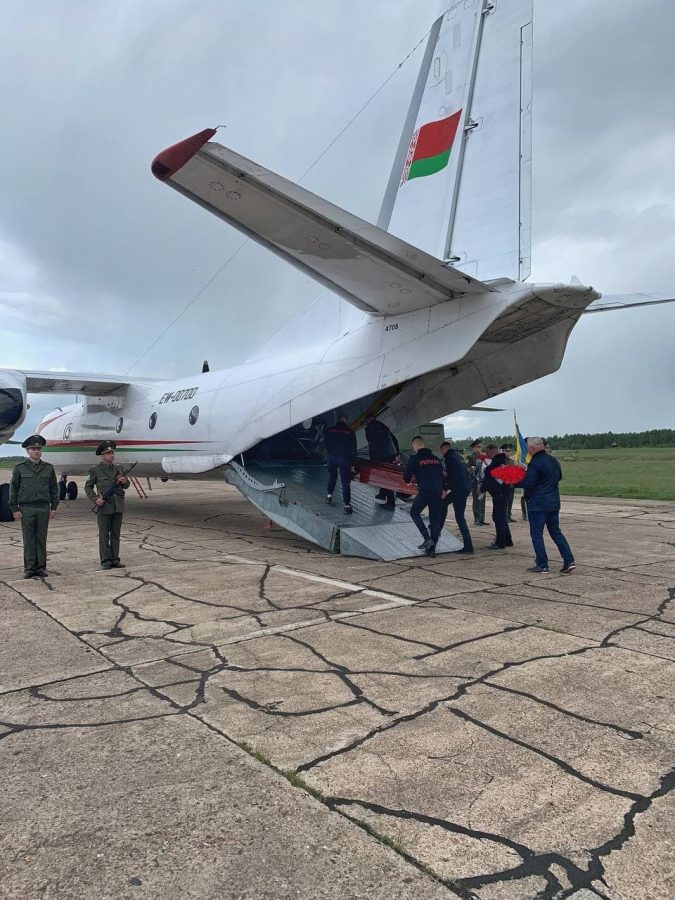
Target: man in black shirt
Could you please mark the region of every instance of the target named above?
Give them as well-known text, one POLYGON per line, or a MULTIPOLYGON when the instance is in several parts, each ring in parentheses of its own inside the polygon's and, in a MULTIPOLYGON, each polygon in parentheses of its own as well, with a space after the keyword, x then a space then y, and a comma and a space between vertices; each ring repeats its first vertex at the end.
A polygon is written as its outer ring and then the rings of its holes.
POLYGON ((495 444, 490 444, 487 449, 487 456, 489 463, 485 470, 481 491, 490 493, 493 503, 493 511, 492 516, 495 526, 495 541, 487 548, 495 550, 513 546, 512 538, 507 520, 508 510, 509 486, 496 478, 492 473, 495 469, 508 464, 508 458, 505 453, 499 451, 495 444))
POLYGON ((445 485, 447 494, 443 502, 443 523, 446 517, 449 505, 452 504, 456 522, 461 534, 464 544, 463 548, 456 552, 468 554, 473 554, 474 550, 471 536, 465 518, 465 512, 467 500, 472 490, 472 478, 467 465, 458 451, 453 448, 450 442, 445 441, 440 446, 440 451, 443 456, 443 462, 445 470, 445 485))
MULTIPOLYGON (((507 507, 507 522, 512 523, 516 521, 512 515, 512 511, 515 493, 515 485, 508 485, 509 489, 507 507)), ((508 443, 500 445, 500 450, 507 458, 506 465, 513 465, 513 461, 511 457, 512 446, 508 443)))
POLYGON ((423 439, 417 435, 411 442, 414 455, 410 457, 403 476, 405 482, 409 484, 414 476, 418 487, 418 493, 411 506, 410 514, 424 540, 418 549, 423 549, 428 556, 435 557, 435 548, 443 525, 444 513, 442 497, 444 485, 444 472, 442 462, 426 448, 423 439), (421 518, 421 512, 426 506, 429 511, 429 530, 421 518))
POLYGON ((336 424, 326 430, 325 441, 329 479, 327 488, 326 503, 332 504, 333 493, 337 480, 338 470, 341 480, 345 514, 352 514, 350 486, 352 463, 357 451, 356 436, 350 427, 347 418, 344 414, 339 414, 336 424))
MULTIPOLYGON (((373 414, 368 414, 366 418, 367 423, 365 432, 369 447, 369 459, 376 461, 400 464, 399 445, 395 435, 384 423, 379 421, 373 414)), ((387 500, 382 508, 394 510, 395 506, 395 491, 382 488, 375 499, 387 500)))

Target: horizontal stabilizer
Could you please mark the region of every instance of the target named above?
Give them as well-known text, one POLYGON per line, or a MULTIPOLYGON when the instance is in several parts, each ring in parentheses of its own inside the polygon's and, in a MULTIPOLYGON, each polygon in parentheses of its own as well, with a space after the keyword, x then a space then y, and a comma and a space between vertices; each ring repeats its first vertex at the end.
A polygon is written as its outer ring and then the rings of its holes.
POLYGON ((494 289, 446 265, 441 261, 228 149, 210 141, 204 144, 185 161, 186 153, 179 153, 180 144, 159 155, 153 164, 153 172, 164 181, 362 310, 379 315, 394 315, 426 308, 466 294, 490 292, 494 289))
POLYGON ((602 295, 598 303, 585 310, 584 314, 648 306, 675 302, 675 292, 665 293, 638 293, 614 295, 602 295))

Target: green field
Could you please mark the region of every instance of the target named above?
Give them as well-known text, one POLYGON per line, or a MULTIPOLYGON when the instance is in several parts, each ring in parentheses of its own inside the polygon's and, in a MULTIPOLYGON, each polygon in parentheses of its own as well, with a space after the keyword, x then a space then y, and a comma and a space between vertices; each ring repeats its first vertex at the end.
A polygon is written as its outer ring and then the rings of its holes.
POLYGON ((663 500, 675 500, 675 447, 661 447, 623 448, 619 447, 599 450, 556 450, 555 455, 560 461, 563 468, 563 480, 560 492, 568 495, 663 500))
MULTIPOLYGON (((556 450, 555 454, 562 464, 564 476, 560 492, 570 495, 632 499, 675 500, 675 447, 611 448, 599 450, 556 450)), ((0 469, 12 468, 16 460, 0 457, 0 469)))

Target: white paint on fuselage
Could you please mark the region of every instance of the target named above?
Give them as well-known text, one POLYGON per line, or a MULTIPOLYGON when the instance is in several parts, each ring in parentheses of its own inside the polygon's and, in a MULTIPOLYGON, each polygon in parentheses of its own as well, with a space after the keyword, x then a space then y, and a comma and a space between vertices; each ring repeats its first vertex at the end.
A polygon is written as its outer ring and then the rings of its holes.
POLYGON ((219 477, 218 460, 225 462, 267 438, 305 420, 384 389, 408 382, 407 393, 419 378, 431 386, 430 376, 468 360, 477 375, 462 390, 460 378, 452 392, 425 392, 423 405, 400 406, 395 421, 400 429, 420 423, 420 407, 424 407, 424 421, 446 415, 559 368, 568 334, 585 307, 599 295, 584 286, 540 285, 508 283, 489 293, 469 295, 428 308, 393 317, 373 317, 364 313, 348 332, 340 334, 339 318, 328 324, 324 333, 303 334, 302 318, 288 354, 264 356, 227 369, 146 385, 128 385, 125 394, 115 400, 89 398, 46 416, 40 431, 49 440, 44 457, 69 473, 85 472, 96 462, 95 445, 105 439, 118 440, 117 461, 122 464, 137 463, 134 472, 140 475, 195 475, 219 477), (524 340, 528 358, 521 359, 513 344, 481 342, 481 337, 504 312, 527 315, 528 301, 544 301, 557 319, 547 327, 556 340, 524 340), (167 400, 167 396, 196 387, 191 397, 167 400), (189 415, 193 407, 200 409, 196 423, 190 424, 189 415), (87 450, 75 449, 85 441, 94 443, 87 450), (508 376, 508 358, 514 359, 513 374, 508 376), (502 371, 514 382, 505 386, 502 371), (153 412, 157 415, 154 429, 149 424, 153 412), (490 366, 491 356, 500 363, 490 366))

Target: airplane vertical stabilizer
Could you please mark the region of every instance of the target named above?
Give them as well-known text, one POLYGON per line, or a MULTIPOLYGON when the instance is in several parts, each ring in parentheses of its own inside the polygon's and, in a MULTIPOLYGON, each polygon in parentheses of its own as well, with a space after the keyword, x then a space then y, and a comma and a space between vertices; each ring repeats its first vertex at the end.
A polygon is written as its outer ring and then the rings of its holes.
POLYGON ((532 0, 462 0, 453 4, 433 25, 377 225, 482 281, 502 277, 525 280, 530 270, 532 0))

